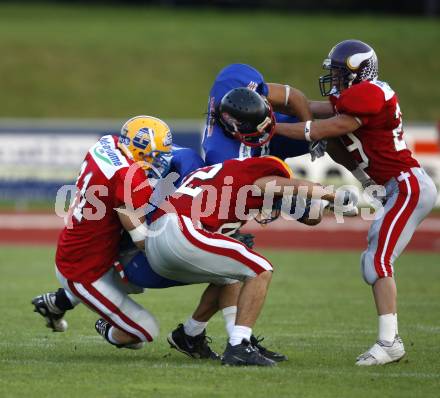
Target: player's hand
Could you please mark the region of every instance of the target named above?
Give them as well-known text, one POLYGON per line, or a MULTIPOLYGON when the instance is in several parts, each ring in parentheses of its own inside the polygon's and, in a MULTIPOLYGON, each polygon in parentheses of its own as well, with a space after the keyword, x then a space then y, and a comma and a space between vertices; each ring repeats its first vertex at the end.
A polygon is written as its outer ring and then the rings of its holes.
POLYGON ((357 206, 359 200, 359 196, 358 192, 352 189, 341 189, 341 188, 336 191, 335 200, 333 206, 333 210, 337 213, 341 214, 344 216, 353 217, 358 215, 359 213, 357 206))
POLYGON ((316 159, 321 157, 324 156, 326 152, 327 142, 326 140, 317 140, 319 141, 314 141, 310 143, 309 147, 309 151, 311 155, 311 158, 312 162, 316 159))
POLYGON ((370 186, 372 186, 377 185, 375 181, 373 179, 369 178, 368 179, 361 181, 362 185, 362 186, 364 189, 370 186))
POLYGON ((250 249, 252 249, 255 243, 254 240, 255 236, 252 234, 246 233, 242 233, 238 230, 233 234, 229 236, 239 241, 245 245, 250 249))
POLYGON ((359 200, 359 196, 357 192, 353 189, 344 189, 340 188, 336 190, 335 199, 335 206, 339 204, 340 205, 346 206, 351 205, 356 206, 359 200))
POLYGON ((383 206, 386 202, 386 190, 384 186, 376 184, 373 180, 371 180, 372 183, 367 184, 369 185, 363 185, 364 191, 364 199, 371 204, 375 202, 375 201, 381 203, 383 206))

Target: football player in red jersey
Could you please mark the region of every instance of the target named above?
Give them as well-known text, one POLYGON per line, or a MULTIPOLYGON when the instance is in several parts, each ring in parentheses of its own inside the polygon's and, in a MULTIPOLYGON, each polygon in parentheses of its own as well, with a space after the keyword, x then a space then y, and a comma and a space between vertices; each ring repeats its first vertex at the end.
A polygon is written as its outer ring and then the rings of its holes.
POLYGON ((413 157, 403 138, 402 115, 397 96, 388 84, 378 79, 378 61, 374 49, 367 44, 357 40, 346 40, 333 47, 323 65, 330 73, 320 78, 321 93, 325 96, 329 96, 330 102, 311 102, 312 111, 316 117, 329 117, 326 119, 294 124, 277 124, 277 133, 288 137, 313 141, 326 138, 339 137, 351 154, 366 172, 377 184, 384 185, 386 192, 384 213, 371 225, 368 236, 368 247, 361 257, 361 268, 365 282, 373 286, 373 293, 378 314, 378 338, 376 343, 367 351, 357 358, 356 364, 362 366, 380 365, 400 360, 405 354, 404 344, 398 334, 397 319, 397 291, 394 278, 393 263, 406 247, 417 227, 433 208, 437 195, 434 183, 413 157))
MULTIPOLYGON (((182 324, 172 331, 168 337, 171 346, 181 352, 193 358, 217 358, 205 343, 205 330, 206 322, 214 312, 218 310, 222 312, 229 337, 235 324, 237 309, 236 304, 240 293, 241 283, 235 283, 221 289, 221 294, 218 288, 211 286, 207 288, 195 312, 182 324)), ((230 90, 220 101, 218 112, 221 124, 230 124, 230 128, 239 141, 247 141, 250 137, 257 142, 264 140, 266 136, 271 136, 275 126, 275 122, 271 106, 264 97, 250 89, 242 87, 230 90)), ((289 200, 284 201, 283 209, 297 218, 300 222, 310 225, 315 225, 320 222, 322 210, 321 200, 309 199, 298 196, 291 196, 289 200)), ((284 354, 270 350, 261 344, 262 339, 258 339, 255 335, 251 335, 250 342, 256 348, 267 358, 280 362, 288 359, 284 354)), ((249 234, 241 234, 237 228, 223 231, 231 237, 244 243, 251 249, 253 245, 253 237, 249 234)), ((355 214, 357 208, 353 206, 344 208, 344 214, 355 214)), ((220 155, 222 151, 221 146, 216 155, 220 155)), ((249 156, 240 156, 236 156, 243 159, 249 156)), ((227 157, 221 160, 226 161, 227 157)))
MULTIPOLYGON (((237 305, 237 316, 221 363, 228 365, 244 365, 273 366, 275 362, 261 354, 250 341, 253 326, 257 319, 263 305, 272 274, 272 266, 269 261, 240 242, 225 235, 238 229, 249 220, 255 218, 261 222, 272 221, 273 199, 287 194, 297 194, 300 187, 306 192, 307 197, 323 198, 332 202, 340 194, 345 196, 346 192, 329 193, 321 185, 302 180, 294 179, 288 166, 277 158, 268 156, 253 158, 233 159, 197 170, 188 176, 184 182, 170 198, 154 213, 152 222, 149 227, 152 232, 146 241, 146 254, 151 268, 158 274, 165 278, 184 283, 208 283, 214 289, 239 281, 243 282, 237 305), (271 214, 266 220, 265 211, 266 206, 271 214)), ((200 332, 204 331, 206 323, 198 321, 200 332)), ((169 341, 172 346, 179 347, 173 340, 174 336, 170 334, 169 341)), ((212 313, 208 315, 208 319, 217 309, 214 304, 212 313)))
POLYGON ((69 212, 67 225, 60 234, 55 259, 57 276, 64 289, 59 290, 59 297, 55 294, 38 296, 33 301, 36 311, 46 318, 48 325, 55 331, 63 331, 68 326, 63 319, 64 312, 59 310, 60 307, 69 309, 81 302, 100 315, 101 319, 96 322, 95 328, 108 342, 119 347, 140 348, 145 341, 152 341, 158 334, 158 324, 152 315, 128 296, 131 286, 122 283, 114 266, 117 262, 122 229, 127 230, 133 241, 142 250, 146 233, 144 213, 152 191, 146 175, 153 170, 159 172, 164 162, 163 156, 171 151, 172 138, 169 127, 162 120, 149 116, 137 116, 127 121, 122 128, 120 137, 109 135, 103 136, 87 153, 76 182, 77 194, 69 212))

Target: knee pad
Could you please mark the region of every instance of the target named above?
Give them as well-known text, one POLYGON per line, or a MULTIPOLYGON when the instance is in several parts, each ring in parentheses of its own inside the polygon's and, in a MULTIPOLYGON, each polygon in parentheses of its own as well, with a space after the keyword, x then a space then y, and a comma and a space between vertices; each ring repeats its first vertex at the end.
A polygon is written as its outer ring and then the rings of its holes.
POLYGON ((370 285, 374 285, 378 278, 374 263, 374 254, 367 250, 362 253, 361 258, 361 270, 363 278, 366 283, 370 285))

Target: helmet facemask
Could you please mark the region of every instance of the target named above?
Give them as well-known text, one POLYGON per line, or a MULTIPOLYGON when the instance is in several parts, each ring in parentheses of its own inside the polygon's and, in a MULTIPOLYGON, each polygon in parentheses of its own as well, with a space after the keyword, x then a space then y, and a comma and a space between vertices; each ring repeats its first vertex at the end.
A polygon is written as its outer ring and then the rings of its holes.
POLYGON ((144 168, 148 178, 152 178, 159 179, 165 177, 168 173, 170 169, 172 156, 171 152, 159 151, 155 150, 145 155, 145 161, 149 167, 144 168))
POLYGON ((321 94, 322 96, 326 96, 333 95, 339 93, 345 89, 350 87, 357 78, 357 74, 349 69, 344 65, 336 65, 332 63, 330 58, 326 58, 323 63, 323 69, 330 71, 328 74, 320 77, 319 82, 321 94))

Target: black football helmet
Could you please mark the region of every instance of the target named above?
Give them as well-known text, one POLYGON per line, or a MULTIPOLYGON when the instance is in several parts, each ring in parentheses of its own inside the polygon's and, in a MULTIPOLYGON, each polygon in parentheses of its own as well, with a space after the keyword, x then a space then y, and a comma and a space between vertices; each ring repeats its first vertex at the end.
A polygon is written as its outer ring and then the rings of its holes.
POLYGON ((270 140, 273 135, 276 122, 274 116, 271 106, 265 98, 249 88, 242 87, 233 89, 224 95, 219 105, 217 112, 217 118, 227 132, 247 146, 256 147, 262 146, 270 140))
POLYGON ((372 80, 378 78, 378 60, 375 52, 373 48, 364 42, 357 40, 346 40, 339 43, 332 48, 328 56, 323 63, 323 68, 330 71, 330 73, 319 78, 320 91, 323 96, 327 96, 331 94, 337 93, 355 84, 365 80, 372 80))

